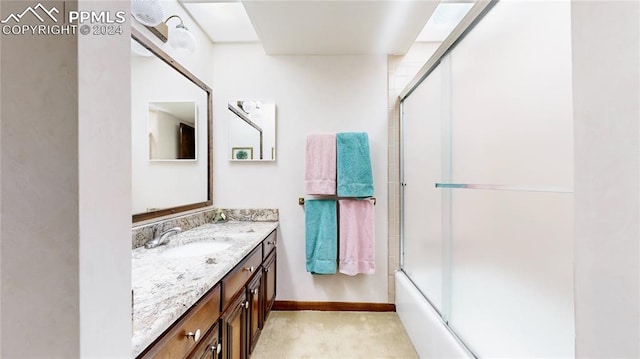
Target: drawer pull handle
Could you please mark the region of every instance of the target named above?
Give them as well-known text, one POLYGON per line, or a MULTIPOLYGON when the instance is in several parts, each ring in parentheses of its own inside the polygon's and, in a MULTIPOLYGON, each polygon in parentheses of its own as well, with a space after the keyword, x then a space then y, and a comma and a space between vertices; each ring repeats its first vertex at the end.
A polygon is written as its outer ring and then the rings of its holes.
POLYGON ((216 344, 218 345, 211 345, 211 347, 209 348, 212 353, 216 354, 220 354, 222 347, 221 343, 216 344))
POLYGON ((252 273, 254 270, 254 266, 250 266, 252 267, 245 267, 244 269, 249 272, 252 273))
POLYGON ((194 342, 197 342, 199 340, 201 333, 200 329, 198 329, 194 332, 189 332, 185 335, 189 338, 194 340, 194 342))
POLYGON ((247 301, 245 301, 244 305, 245 309, 248 309, 249 305, 249 302, 247 301))
POLYGON ((274 245, 275 247, 276 243, 275 241, 269 241, 268 240, 267 245, 274 245))
POLYGON ((269 268, 266 268, 265 271, 265 273, 268 273, 269 272, 269 268))
POLYGON ((252 289, 251 292, 251 294, 255 295, 256 293, 257 295, 258 290, 256 289, 252 289))

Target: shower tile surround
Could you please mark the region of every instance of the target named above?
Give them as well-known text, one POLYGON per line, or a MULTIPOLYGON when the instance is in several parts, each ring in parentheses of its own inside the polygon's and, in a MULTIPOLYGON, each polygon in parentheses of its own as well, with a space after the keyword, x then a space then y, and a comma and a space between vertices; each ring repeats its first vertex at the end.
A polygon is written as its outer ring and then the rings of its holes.
POLYGON ((278 209, 223 209, 229 220, 223 223, 211 223, 217 210, 216 208, 143 225, 132 229, 133 246, 132 257, 132 316, 133 322, 132 349, 135 357, 141 353, 145 348, 213 286, 246 255, 271 232, 278 227, 278 209), (214 239, 227 241, 231 244, 229 248, 207 256, 197 256, 175 259, 166 259, 161 257, 163 252, 169 248, 197 241, 214 239), (152 234, 155 227, 165 230, 179 225, 184 231, 173 236, 169 244, 150 249, 143 248, 144 241, 152 234))
MULTIPOLYGON (((132 228, 132 250, 144 245, 147 240, 152 239, 155 228, 161 231, 176 227, 180 227, 184 231, 212 222, 218 209, 214 208, 203 211, 188 214, 181 216, 144 224, 132 228)), ((226 216, 228 221, 268 222, 275 222, 279 220, 279 213, 278 209, 222 209, 226 216)))

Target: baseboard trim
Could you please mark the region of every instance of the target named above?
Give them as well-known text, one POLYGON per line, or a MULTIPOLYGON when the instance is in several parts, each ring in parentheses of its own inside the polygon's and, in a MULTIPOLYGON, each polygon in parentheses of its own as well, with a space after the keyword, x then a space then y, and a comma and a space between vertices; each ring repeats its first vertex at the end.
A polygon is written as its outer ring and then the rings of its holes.
POLYGON ((357 311, 380 312, 395 312, 396 308, 395 304, 389 303, 364 303, 342 302, 311 302, 289 301, 280 301, 276 300, 273 306, 273 310, 286 311, 314 310, 319 311, 357 311))

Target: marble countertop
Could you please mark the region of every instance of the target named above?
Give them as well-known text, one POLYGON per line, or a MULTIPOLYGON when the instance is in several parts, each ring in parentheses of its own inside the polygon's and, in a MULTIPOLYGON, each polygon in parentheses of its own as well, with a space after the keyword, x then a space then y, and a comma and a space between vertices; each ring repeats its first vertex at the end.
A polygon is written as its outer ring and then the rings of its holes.
POLYGON ((271 232, 278 227, 278 222, 229 222, 225 223, 206 224, 172 236, 167 244, 152 249, 138 248, 132 251, 133 327, 132 346, 134 357, 138 355, 211 288, 218 282, 271 232), (161 254, 171 248, 192 242, 201 241, 224 241, 232 245, 228 248, 210 255, 195 256, 183 258, 164 258, 161 254))

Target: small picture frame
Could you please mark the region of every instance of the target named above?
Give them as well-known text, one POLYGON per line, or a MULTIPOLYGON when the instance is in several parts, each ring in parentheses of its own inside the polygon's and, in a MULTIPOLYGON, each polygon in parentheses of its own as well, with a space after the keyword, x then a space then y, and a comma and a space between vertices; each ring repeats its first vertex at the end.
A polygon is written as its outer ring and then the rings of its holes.
POLYGON ((232 147, 232 159, 235 160, 252 160, 253 158, 253 148, 251 147, 232 147))

